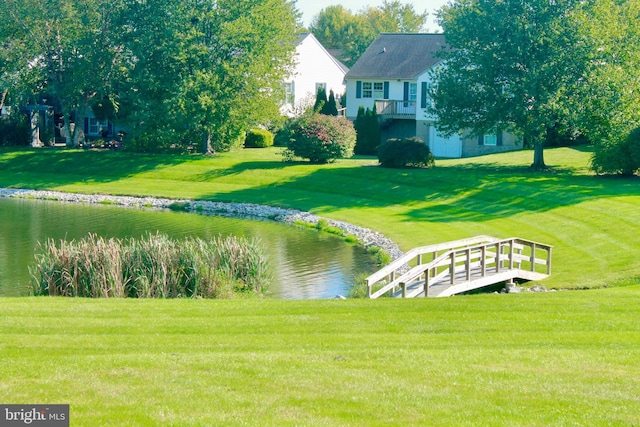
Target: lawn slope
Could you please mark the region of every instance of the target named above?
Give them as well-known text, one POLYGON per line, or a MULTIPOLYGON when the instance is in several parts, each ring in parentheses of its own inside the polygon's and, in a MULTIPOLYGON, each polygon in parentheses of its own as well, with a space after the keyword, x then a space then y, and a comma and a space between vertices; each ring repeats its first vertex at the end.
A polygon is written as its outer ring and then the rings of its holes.
POLYGON ((591 152, 587 149, 558 148, 546 150, 547 163, 555 172, 532 172, 527 169, 531 155, 529 151, 506 153, 469 159, 439 160, 433 169, 386 169, 378 167, 375 158, 361 158, 342 160, 330 165, 312 165, 304 163, 283 163, 278 147, 219 154, 213 157, 144 155, 121 153, 70 150, 0 150, 0 187, 18 187, 92 193, 103 193, 259 203, 306 210, 322 216, 342 220, 379 231, 393 239, 404 249, 482 234, 505 238, 515 236, 553 245, 553 275, 544 281, 545 286, 574 288, 608 286, 636 281, 640 274, 640 264, 636 256, 640 231, 640 178, 595 177, 588 169, 591 152))

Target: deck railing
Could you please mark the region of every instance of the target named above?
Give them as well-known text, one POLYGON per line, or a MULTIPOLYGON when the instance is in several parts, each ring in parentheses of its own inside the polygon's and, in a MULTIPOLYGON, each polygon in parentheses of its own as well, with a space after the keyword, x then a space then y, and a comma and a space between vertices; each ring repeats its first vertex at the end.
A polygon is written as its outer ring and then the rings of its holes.
POLYGON ((388 118, 416 119, 416 101, 385 100, 376 100, 375 102, 377 114, 383 117, 388 118))

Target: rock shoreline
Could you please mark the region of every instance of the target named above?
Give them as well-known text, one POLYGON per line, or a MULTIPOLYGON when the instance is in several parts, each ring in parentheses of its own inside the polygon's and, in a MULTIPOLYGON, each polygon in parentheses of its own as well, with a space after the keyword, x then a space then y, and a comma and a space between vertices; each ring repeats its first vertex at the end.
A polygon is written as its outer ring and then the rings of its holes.
MULTIPOLYGON (((106 204, 139 209, 167 210, 176 205, 183 205, 185 211, 206 215, 217 216, 225 216, 252 219, 271 220, 292 225, 298 222, 302 222, 316 225, 322 218, 308 212, 248 203, 232 203, 184 199, 180 200, 150 197, 116 196, 109 195, 69 193, 54 191, 0 188, 0 198, 14 198, 52 200, 70 203, 93 204, 106 204)), ((372 230, 345 222, 328 219, 324 219, 328 225, 342 230, 345 235, 353 235, 363 244, 365 248, 378 247, 389 253, 393 260, 404 254, 395 242, 381 234, 372 230)))

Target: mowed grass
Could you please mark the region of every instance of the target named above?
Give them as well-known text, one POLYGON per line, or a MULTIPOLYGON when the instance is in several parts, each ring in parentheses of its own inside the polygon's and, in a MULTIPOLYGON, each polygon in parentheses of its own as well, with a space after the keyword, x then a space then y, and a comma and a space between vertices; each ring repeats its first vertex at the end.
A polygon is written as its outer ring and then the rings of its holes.
POLYGON ((608 289, 508 295, 488 294, 444 299, 283 301, 273 300, 100 300, 49 298, 0 298, 0 400, 4 403, 70 403, 72 426, 172 426, 380 426, 384 425, 413 426, 631 426, 640 424, 640 331, 639 314, 640 285, 608 289))
POLYGON ((305 210, 328 218, 339 219, 376 230, 395 240, 403 249, 483 234, 504 238, 515 236, 553 245, 553 275, 542 283, 553 288, 591 288, 639 281, 640 269, 637 254, 640 247, 640 178, 597 177, 588 168, 591 153, 586 147, 546 149, 546 159, 553 172, 530 172, 527 167, 532 159, 532 151, 513 152, 467 159, 438 160, 434 169, 386 169, 378 167, 375 158, 356 158, 325 165, 283 162, 280 148, 245 150, 208 157, 194 156, 173 156, 69 150, 0 150, 0 187, 20 187, 91 193, 103 193, 259 203, 305 210))
POLYGON ((0 186, 262 203, 295 208, 373 228, 396 240, 404 249, 479 234, 521 237, 555 245, 553 275, 541 283, 552 287, 589 287, 627 285, 605 289, 500 295, 488 294, 439 299, 286 301, 270 300, 99 300, 52 298, 0 298, 0 402, 5 403, 70 403, 72 426, 176 425, 365 426, 385 425, 446 426, 640 426, 640 297, 638 251, 640 190, 638 179, 598 178, 588 172, 589 151, 572 149, 547 150, 547 163, 556 169, 554 173, 529 173, 530 151, 469 159, 440 161, 431 170, 391 170, 378 168, 373 158, 344 160, 325 166, 283 163, 276 148, 220 154, 212 158, 163 156, 57 150, 0 150, 0 186))

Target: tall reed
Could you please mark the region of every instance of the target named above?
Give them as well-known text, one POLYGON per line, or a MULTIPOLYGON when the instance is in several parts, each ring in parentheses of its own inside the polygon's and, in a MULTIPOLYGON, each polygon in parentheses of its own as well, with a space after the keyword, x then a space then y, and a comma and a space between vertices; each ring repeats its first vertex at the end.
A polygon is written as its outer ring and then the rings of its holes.
POLYGON ((263 294, 271 279, 268 261, 258 240, 239 237, 218 237, 205 241, 198 238, 189 238, 179 241, 173 240, 167 236, 157 233, 138 238, 118 239, 107 239, 91 234, 81 240, 61 241, 57 244, 52 238, 37 246, 34 263, 28 268, 31 275, 34 295, 94 297, 172 298, 182 297, 228 298, 241 294, 263 294))

